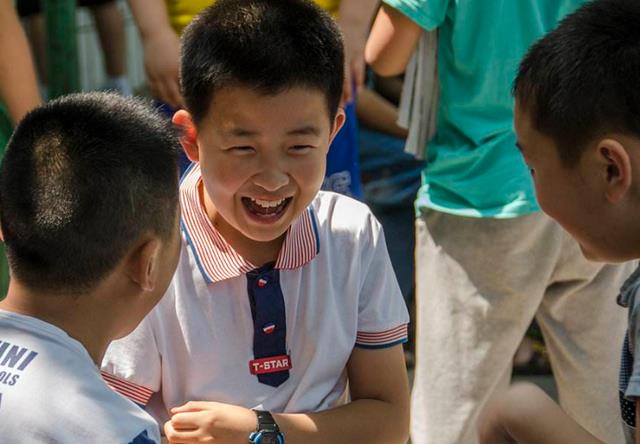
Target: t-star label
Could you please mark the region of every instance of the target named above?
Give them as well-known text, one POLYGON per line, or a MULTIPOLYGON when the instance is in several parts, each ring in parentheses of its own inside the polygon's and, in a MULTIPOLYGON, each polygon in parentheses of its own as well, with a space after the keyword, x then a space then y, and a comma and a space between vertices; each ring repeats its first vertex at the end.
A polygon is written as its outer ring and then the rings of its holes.
POLYGON ((249 361, 250 373, 254 375, 261 374, 265 374, 278 372, 288 370, 292 368, 290 356, 286 355, 279 355, 270 357, 257 359, 249 361))

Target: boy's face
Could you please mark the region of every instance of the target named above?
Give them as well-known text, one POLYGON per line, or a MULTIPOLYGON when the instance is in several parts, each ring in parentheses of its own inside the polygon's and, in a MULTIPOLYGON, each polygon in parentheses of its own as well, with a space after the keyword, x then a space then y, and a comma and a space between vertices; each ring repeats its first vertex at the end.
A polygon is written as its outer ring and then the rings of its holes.
POLYGON ((516 102, 514 122, 519 147, 530 170, 534 183, 538 202, 543 211, 553 218, 577 240, 585 257, 592 260, 607 261, 615 261, 623 259, 620 254, 622 239, 617 229, 618 223, 614 208, 607 198, 607 182, 606 177, 607 165, 597 159, 595 147, 586 151, 576 165, 569 167, 562 162, 555 143, 552 139, 536 129, 527 111, 516 102))
POLYGON ((200 162, 205 192, 207 211, 217 228, 228 241, 244 238, 260 242, 270 242, 280 237, 309 204, 320 188, 325 174, 326 156, 331 142, 345 119, 341 109, 332 123, 329 119, 325 95, 319 90, 297 87, 272 95, 265 95, 245 87, 231 86, 216 92, 208 113, 198 126, 195 136, 196 158, 186 145, 191 158, 200 162))

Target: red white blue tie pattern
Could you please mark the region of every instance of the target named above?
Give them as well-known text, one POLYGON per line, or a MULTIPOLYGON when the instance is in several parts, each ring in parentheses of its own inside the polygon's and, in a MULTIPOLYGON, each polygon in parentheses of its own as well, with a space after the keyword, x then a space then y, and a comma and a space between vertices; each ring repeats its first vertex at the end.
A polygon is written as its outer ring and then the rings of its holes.
POLYGON ((287 354, 286 337, 286 317, 285 302, 280 284, 279 273, 272 263, 246 273, 248 294, 254 325, 253 351, 255 360, 253 362, 269 358, 273 359, 274 364, 267 369, 263 367, 255 372, 259 382, 275 387, 279 386, 289 378, 290 359, 287 354), (287 362, 282 364, 283 359, 287 362))

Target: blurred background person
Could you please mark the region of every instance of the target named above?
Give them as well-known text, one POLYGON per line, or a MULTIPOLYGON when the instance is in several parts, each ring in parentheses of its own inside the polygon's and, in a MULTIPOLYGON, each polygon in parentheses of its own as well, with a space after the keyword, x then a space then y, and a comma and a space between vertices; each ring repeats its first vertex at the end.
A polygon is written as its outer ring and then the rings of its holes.
MULTIPOLYGON (((77 5, 88 8, 94 21, 103 55, 107 78, 101 89, 115 91, 123 95, 132 95, 132 88, 127 77, 125 33, 123 14, 116 0, 78 0, 77 5)), ((17 0, 17 7, 18 13, 26 22, 40 82, 42 94, 44 98, 48 97, 47 85, 48 81, 46 47, 46 25, 41 0, 17 0)))
POLYGON ((517 149, 513 125, 513 101, 511 87, 519 60, 534 41, 556 26, 560 19, 583 4, 585 0, 560 0, 552 2, 488 0, 385 0, 375 21, 367 45, 367 59, 381 76, 402 73, 423 34, 437 29, 437 65, 440 84, 435 132, 426 148, 426 165, 416 203, 416 252, 417 310, 416 363, 412 402, 412 441, 417 444, 464 444, 477 442, 475 427, 480 410, 492 395, 507 387, 511 376, 513 355, 535 316, 547 343, 562 406, 576 421, 605 442, 622 442, 615 390, 594 389, 593 382, 614 388, 620 356, 615 346, 624 334, 624 311, 599 295, 621 285, 634 264, 606 265, 587 262, 577 245, 559 225, 540 212, 535 197, 531 174, 517 149))

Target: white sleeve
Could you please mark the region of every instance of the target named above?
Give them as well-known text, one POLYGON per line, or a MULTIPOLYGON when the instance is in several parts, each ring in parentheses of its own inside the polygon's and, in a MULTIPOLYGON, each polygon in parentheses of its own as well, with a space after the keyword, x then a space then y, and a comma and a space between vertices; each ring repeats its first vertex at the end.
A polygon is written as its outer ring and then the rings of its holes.
POLYGON ((111 388, 130 399, 138 405, 146 406, 153 393, 160 391, 161 379, 161 359, 153 328, 153 318, 154 313, 152 310, 147 316, 130 335, 111 343, 102 362, 102 374, 104 379, 111 388))
POLYGON ((362 266, 361 286, 359 298, 358 329, 355 346, 363 348, 384 348, 393 346, 407 341, 409 317, 407 308, 401 293, 388 253, 382 228, 379 223, 371 213, 368 218, 365 235, 361 239, 362 243, 360 247, 362 266))

